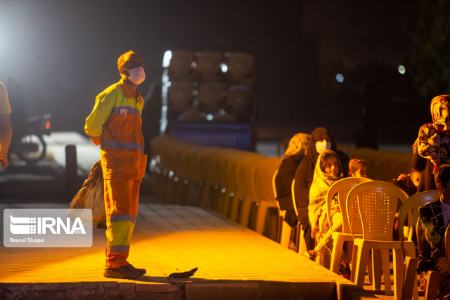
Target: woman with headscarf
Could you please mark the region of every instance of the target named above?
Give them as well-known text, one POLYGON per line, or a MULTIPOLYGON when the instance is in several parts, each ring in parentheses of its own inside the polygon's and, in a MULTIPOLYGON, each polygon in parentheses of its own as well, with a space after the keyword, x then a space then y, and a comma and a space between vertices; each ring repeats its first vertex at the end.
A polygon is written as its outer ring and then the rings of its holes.
POLYGON ((430 107, 433 122, 422 125, 420 129, 416 143, 418 154, 422 157, 430 161, 434 166, 433 170, 436 186, 441 193, 448 182, 450 178, 450 152, 450 130, 449 105, 450 95, 441 95, 433 98, 430 107))
POLYGON ((425 124, 420 128, 417 140, 417 146, 418 154, 425 158, 433 164, 433 172, 436 186, 440 194, 440 199, 427 204, 419 209, 419 218, 417 226, 417 238, 419 257, 418 262, 417 271, 424 273, 430 270, 435 270, 441 272, 444 278, 439 288, 438 299, 446 299, 450 298, 450 264, 447 258, 444 247, 445 231, 450 222, 450 128, 449 107, 450 95, 441 95, 433 98, 431 104, 432 123, 425 124))
POLYGON ((305 242, 308 250, 312 250, 314 247, 314 243, 311 237, 311 230, 308 218, 309 192, 313 180, 314 170, 319 154, 327 150, 333 150, 339 158, 341 166, 343 166, 343 173, 344 177, 348 175, 348 165, 349 159, 346 154, 338 150, 335 142, 330 132, 325 127, 318 127, 312 131, 308 152, 307 153, 300 163, 295 173, 294 195, 295 203, 299 214, 297 217, 303 229, 305 242))
POLYGON ((449 118, 443 114, 448 114, 448 109, 442 109, 448 106, 448 95, 440 95, 433 98, 431 102, 430 107, 432 123, 424 124, 419 131, 419 135, 412 147, 412 159, 411 168, 422 172, 422 176, 416 192, 420 192, 430 190, 436 190, 437 188, 433 169, 436 168, 431 159, 427 159, 427 149, 432 149, 431 144, 427 145, 428 132, 433 132, 439 128, 445 127, 446 118, 449 118))
POLYGON ((291 185, 295 175, 296 170, 300 162, 306 153, 309 146, 309 142, 310 138, 309 134, 303 133, 297 133, 290 139, 281 161, 275 180, 276 197, 279 204, 280 210, 286 210, 285 221, 292 227, 296 226, 297 222, 297 216, 296 216, 292 200, 291 185))

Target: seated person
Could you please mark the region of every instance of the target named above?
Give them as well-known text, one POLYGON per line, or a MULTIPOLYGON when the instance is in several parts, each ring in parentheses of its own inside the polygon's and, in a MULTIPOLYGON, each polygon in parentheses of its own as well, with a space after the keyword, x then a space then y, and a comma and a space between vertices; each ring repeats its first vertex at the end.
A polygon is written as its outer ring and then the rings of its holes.
POLYGON ((423 157, 419 155, 418 150, 418 140, 416 140, 412 148, 411 165, 411 169, 414 169, 416 171, 421 172, 421 179, 417 188, 416 193, 431 190, 437 190, 436 186, 433 171, 434 165, 430 160, 423 157))
MULTIPOLYGON (((423 277, 426 271, 432 270, 441 272, 445 278, 441 283, 439 290, 439 299, 450 299, 450 268, 448 259, 447 259, 444 247, 445 232, 450 220, 450 184, 443 184, 440 199, 427 204, 419 209, 419 219, 417 225, 417 239, 419 256, 417 270, 423 277)), ((450 172, 445 172, 443 182, 448 183, 450 176, 450 172)))
MULTIPOLYGON (((326 150, 319 155, 316 165, 312 184, 310 189, 309 198, 308 215, 311 226, 311 236, 316 242, 316 247, 308 253, 315 255, 325 254, 321 251, 324 247, 331 239, 330 225, 328 221, 327 212, 327 204, 325 198, 329 188, 332 184, 343 177, 343 170, 339 158, 335 152, 331 150, 326 150)), ((342 216, 340 212, 337 203, 333 203, 331 210, 331 216, 333 229, 338 229, 342 224, 342 216)))
POLYGON ((298 165, 306 153, 309 146, 309 142, 310 138, 309 134, 303 133, 296 133, 290 140, 282 158, 275 180, 275 185, 277 200, 279 204, 280 210, 286 210, 285 221, 292 227, 296 226, 297 222, 297 217, 295 213, 293 203, 291 191, 291 185, 295 175, 298 165))
POLYGON ((367 172, 367 161, 363 159, 353 158, 349 161, 349 176, 352 177, 368 177, 367 172))
POLYGON ((311 139, 308 150, 298 167, 295 174, 294 197, 298 213, 298 220, 302 227, 304 240, 308 250, 314 249, 314 242, 311 236, 311 227, 309 223, 308 211, 310 193, 310 188, 313 181, 314 173, 319 154, 320 154, 326 150, 332 150, 336 153, 342 167, 344 176, 347 176, 348 172, 348 156, 338 149, 334 139, 330 131, 323 127, 317 127, 311 133, 311 139))
POLYGON ((402 189, 410 196, 416 194, 418 191, 422 176, 422 172, 413 169, 409 172, 400 174, 397 178, 393 180, 393 183, 402 189))

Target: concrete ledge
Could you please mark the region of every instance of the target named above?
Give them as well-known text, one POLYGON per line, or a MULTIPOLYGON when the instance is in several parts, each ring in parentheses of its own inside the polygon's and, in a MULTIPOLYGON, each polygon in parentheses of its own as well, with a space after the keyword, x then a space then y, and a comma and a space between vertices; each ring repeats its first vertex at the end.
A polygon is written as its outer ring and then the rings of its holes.
POLYGON ((188 281, 175 283, 139 284, 123 282, 91 282, 69 283, 36 283, 18 284, 0 283, 0 299, 104 299, 145 299, 168 300, 226 300, 230 299, 237 300, 247 300, 306 299, 336 300, 339 293, 340 299, 351 299, 356 287, 349 285, 337 285, 333 282, 302 282, 298 283, 259 281, 221 281, 199 282, 188 281))
POLYGON ((276 282, 269 282, 261 281, 259 282, 225 282, 195 283, 186 285, 186 300, 205 300, 209 299, 220 300, 232 299, 235 300, 265 300, 288 299, 314 299, 333 300, 338 299, 336 284, 332 282, 306 282, 298 283, 276 282))
POLYGON ((142 299, 173 300, 180 300, 184 299, 184 287, 171 284, 141 284, 117 282, 81 282, 79 283, 31 283, 27 284, 17 283, 12 284, 6 283, 0 283, 0 299, 43 299, 47 300, 60 299, 142 299))

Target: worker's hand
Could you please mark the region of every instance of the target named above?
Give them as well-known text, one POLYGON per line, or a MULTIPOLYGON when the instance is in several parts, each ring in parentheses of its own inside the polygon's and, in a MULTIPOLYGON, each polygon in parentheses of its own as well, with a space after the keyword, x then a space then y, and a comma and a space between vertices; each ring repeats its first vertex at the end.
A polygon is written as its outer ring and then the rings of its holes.
POLYGON ((101 136, 90 136, 91 141, 96 145, 100 145, 101 143, 101 136))
POLYGON ((0 157, 0 167, 3 168, 7 168, 9 166, 9 162, 7 156, 3 157, 0 157))
POLYGON ((440 257, 437 262, 436 265, 437 269, 441 272, 446 274, 450 274, 450 267, 449 262, 447 258, 448 257, 440 257))

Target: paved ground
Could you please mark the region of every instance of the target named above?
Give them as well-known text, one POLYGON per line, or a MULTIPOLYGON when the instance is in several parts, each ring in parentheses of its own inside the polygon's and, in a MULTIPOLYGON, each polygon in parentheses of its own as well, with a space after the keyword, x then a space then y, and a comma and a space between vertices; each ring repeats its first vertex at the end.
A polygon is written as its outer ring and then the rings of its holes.
MULTIPOLYGON (((200 295, 206 291, 225 295, 224 286, 237 295, 244 294, 249 299, 261 299, 261 297, 248 297, 248 293, 263 293, 261 283, 266 283, 267 293, 279 289, 285 292, 290 289, 298 295, 321 292, 325 298, 334 298, 336 294, 336 283, 350 284, 348 281, 270 240, 250 230, 198 208, 184 206, 149 204, 142 204, 138 220, 135 237, 131 250, 130 261, 136 266, 148 268, 148 275, 137 281, 119 280, 110 280, 102 277, 105 239, 103 231, 97 229, 94 234, 94 244, 92 248, 50 248, 46 249, 16 248, 0 248, 2 263, 0 270, 0 283, 66 283, 91 282, 91 286, 103 282, 109 282, 105 290, 114 286, 129 286, 122 283, 133 283, 140 287, 133 290, 142 290, 142 285, 148 285, 151 290, 172 295, 176 294, 179 286, 169 283, 167 276, 173 272, 185 271, 195 267, 199 268, 193 279, 183 283, 184 299, 206 299, 211 296, 200 295), (201 284, 208 284, 209 289, 200 289, 201 284), (268 283, 280 283, 275 286, 268 283)), ((8 205, 8 208, 23 207, 25 205, 8 205)), ((42 208, 49 204, 41 204, 42 208)))
MULTIPOLYGON (((111 280, 102 277, 105 239, 103 230, 96 230, 94 234, 94 244, 92 248, 56 248, 38 249, 0 248, 0 299, 27 296, 31 299, 44 297, 48 300, 54 298, 94 299, 135 298, 153 296, 157 299, 297 299, 336 299, 336 285, 351 283, 316 264, 266 238, 223 218, 195 207, 142 204, 135 237, 131 250, 130 260, 135 266, 147 268, 148 274, 139 281, 111 280), (188 270, 195 267, 200 268, 193 278, 187 281, 169 282, 166 277, 171 273, 188 270)), ((80 171, 86 172, 98 158, 98 149, 78 133, 55 133, 49 140, 49 154, 59 166, 65 166, 65 144, 76 144, 80 171)), ((0 208, 39 207, 64 207, 64 204, 44 203, 36 204, 40 200, 28 197, 29 192, 35 192, 38 187, 24 186, 15 177, 24 175, 11 173, 0 175, 0 185, 5 178, 17 180, 28 204, 23 204, 0 200, 0 208)), ((50 194, 64 194, 64 180, 52 181, 48 185, 37 184, 50 194)), ((276 143, 258 143, 258 151, 266 155, 275 155, 276 143)), ((381 296, 372 294, 359 294, 358 298, 372 298, 381 296)), ((39 179, 44 176, 39 170, 39 179)), ((26 182, 37 182, 36 179, 30 180, 26 182)))

